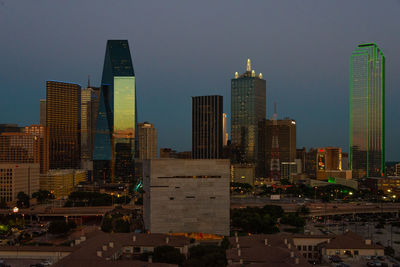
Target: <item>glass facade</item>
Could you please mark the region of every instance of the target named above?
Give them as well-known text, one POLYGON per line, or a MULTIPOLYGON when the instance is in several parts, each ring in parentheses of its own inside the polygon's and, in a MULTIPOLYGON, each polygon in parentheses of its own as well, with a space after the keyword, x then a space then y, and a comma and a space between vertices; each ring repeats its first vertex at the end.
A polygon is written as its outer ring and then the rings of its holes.
POLYGON ((385 58, 382 52, 376 44, 361 44, 354 50, 350 59, 350 167, 357 176, 377 177, 384 176, 385 170, 385 58))
POLYGON ((258 123, 264 119, 266 115, 266 81, 262 79, 262 74, 256 76, 249 66, 249 60, 248 63, 248 67, 246 72, 241 75, 235 75, 235 78, 231 80, 231 141, 232 145, 240 149, 240 161, 243 163, 256 163, 257 155, 258 123))
POLYGON ((136 121, 136 102, 135 77, 128 42, 125 40, 109 40, 107 43, 106 54, 104 64, 100 97, 99 109, 97 118, 96 129, 95 143, 93 155, 94 165, 94 179, 102 179, 108 182, 117 182, 119 181, 128 182, 132 180, 134 175, 135 137, 136 121))
POLYGON ((54 81, 46 81, 46 125, 48 132, 49 164, 49 169, 79 169, 81 156, 80 149, 81 145, 80 142, 81 120, 80 116, 81 98, 81 87, 77 84, 54 81))

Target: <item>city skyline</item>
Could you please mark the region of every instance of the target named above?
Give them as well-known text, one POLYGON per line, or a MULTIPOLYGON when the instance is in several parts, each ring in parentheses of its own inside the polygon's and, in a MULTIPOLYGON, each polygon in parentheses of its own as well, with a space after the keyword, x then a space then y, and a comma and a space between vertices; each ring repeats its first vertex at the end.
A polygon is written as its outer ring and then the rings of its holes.
MULTIPOLYGON (((374 16, 380 19, 377 26, 357 32, 361 25, 347 17, 357 4, 346 4, 347 9, 342 11, 332 7, 331 16, 339 15, 345 24, 351 25, 347 29, 329 28, 332 36, 321 35, 323 30, 315 27, 306 18, 309 11, 303 9, 295 16, 285 4, 274 4, 276 8, 300 19, 299 24, 294 28, 305 34, 309 40, 300 40, 291 32, 272 34, 270 39, 261 39, 260 44, 250 44, 238 39, 236 44, 231 44, 227 30, 234 28, 242 29, 236 22, 228 26, 216 21, 217 31, 226 30, 225 36, 229 41, 217 36, 210 37, 217 43, 215 50, 202 41, 191 47, 201 52, 208 51, 209 55, 203 59, 190 53, 195 58, 189 61, 185 59, 189 51, 185 50, 179 52, 171 46, 162 49, 156 44, 151 44, 153 55, 143 46, 151 41, 146 39, 146 25, 143 30, 136 30, 134 35, 125 29, 115 33, 110 29, 98 31, 104 36, 95 36, 91 41, 77 42, 71 47, 56 47, 46 51, 39 49, 43 70, 37 70, 24 65, 23 70, 27 73, 21 81, 3 68, 1 76, 6 97, 1 102, 0 118, 2 123, 17 123, 21 126, 39 123, 39 99, 44 98, 45 91, 44 80, 54 79, 79 83, 85 88, 87 75, 91 75, 92 84, 98 87, 104 43, 108 39, 128 39, 137 56, 134 63, 138 73, 137 87, 138 99, 139 121, 151 121, 159 131, 159 147, 171 147, 178 150, 190 150, 191 138, 190 115, 190 96, 198 95, 219 94, 224 96, 224 107, 230 119, 230 107, 229 80, 235 71, 243 72, 242 66, 247 58, 251 58, 258 72, 262 72, 267 82, 267 119, 271 114, 272 101, 278 101, 281 117, 290 117, 296 120, 298 128, 298 147, 341 146, 344 152, 348 150, 349 77, 348 58, 356 45, 367 42, 375 42, 381 47, 388 59, 387 74, 387 143, 391 144, 387 149, 387 161, 400 159, 399 152, 395 151, 400 142, 395 138, 400 132, 395 115, 395 100, 399 95, 396 89, 400 83, 395 74, 400 62, 398 53, 395 49, 399 42, 394 30, 394 11, 400 8, 397 2, 380 4, 378 8, 370 8, 376 4, 368 3, 368 11, 363 15, 357 13, 355 17, 367 25, 372 25, 374 16), (73 60, 79 63, 73 70, 61 53, 69 55, 83 48, 73 60), (309 53, 301 54, 299 49, 288 52, 291 36, 298 46, 309 53), (15 104, 21 91, 26 97, 19 106, 15 104), (323 50, 335 56, 326 55, 329 59, 319 60, 323 50), (57 68, 51 67, 54 60, 66 62, 57 68), (171 130, 166 126, 172 121, 178 126, 171 130), (365 18, 371 14, 372 10, 377 13, 367 22, 365 18), (165 97, 174 94, 174 100, 164 101, 165 97), (85 46, 90 46, 91 52, 85 53, 85 46), (210 78, 202 78, 200 82, 194 82, 198 76, 210 78), (306 46, 310 40, 317 42, 311 46, 306 46), (283 46, 280 50, 272 49, 277 45, 283 46), (147 106, 160 106, 153 110, 147 106), (232 48, 224 49, 229 42, 232 48), (158 64, 157 57, 163 60, 158 64), (316 127, 317 121, 322 127, 316 127), (340 37, 334 40, 334 35, 340 37), (387 15, 382 17, 384 11, 387 15), (245 49, 251 47, 252 51, 245 49)), ((11 25, 13 20, 10 16, 24 13, 14 4, 6 0, 0 9, 2 25, 11 25)), ((257 22, 262 21, 260 11, 243 24, 247 26, 251 24, 267 33, 275 33, 264 24, 258 27, 257 22)), ((157 30, 152 40, 163 37, 168 44, 172 44, 175 31, 165 35, 157 30)), ((315 5, 314 10, 325 14, 331 6, 327 4, 315 5)), ((330 17, 323 19, 319 13, 317 20, 326 26, 336 20, 330 17)), ((294 27, 292 24, 286 25, 280 20, 276 29, 286 29, 294 27)), ((182 15, 170 22, 174 25, 181 20, 190 21, 188 17, 182 15)), ((205 34, 204 27, 196 26, 193 32, 205 34)), ((185 46, 191 44, 190 39, 186 39, 179 35, 179 40, 184 41, 185 46)), ((241 3, 231 7, 235 13, 240 9, 241 3)), ((203 17, 195 16, 193 22, 203 22, 203 17)), ((255 36, 255 32, 248 32, 243 39, 255 36)), ((26 60, 33 61, 37 55, 29 54, 26 60)), ((220 4, 215 9, 226 16, 220 4)), ((10 63, 11 69, 18 68, 18 63, 10 63)), ((36 47, 38 40, 30 36, 34 42, 31 46, 36 47)), ((7 53, 10 49, 7 45, 1 44, 7 53)), ((78 32, 72 34, 69 29, 66 34, 79 36, 78 32)), ((121 25, 115 19, 111 25, 121 25)), ((51 40, 50 44, 57 45, 57 40, 51 40)), ((39 33, 49 33, 33 28, 39 33)), ((31 50, 28 45, 28 52, 20 51, 24 55, 31 50)), ((164 14, 161 20, 170 17, 164 14)), ((10 56, 5 54, 5 63, 10 56)), ((21 38, 15 35, 11 40, 21 38)), ((160 20, 157 20, 155 25, 160 25, 160 20)), ((310 6, 310 2, 306 2, 305 6, 310 6)), ((182 9, 189 8, 183 4, 182 9)), ((59 21, 54 17, 50 20, 59 21)), ((94 25, 86 21, 89 26, 94 25)), ((3 28, 9 31, 9 27, 3 28)))

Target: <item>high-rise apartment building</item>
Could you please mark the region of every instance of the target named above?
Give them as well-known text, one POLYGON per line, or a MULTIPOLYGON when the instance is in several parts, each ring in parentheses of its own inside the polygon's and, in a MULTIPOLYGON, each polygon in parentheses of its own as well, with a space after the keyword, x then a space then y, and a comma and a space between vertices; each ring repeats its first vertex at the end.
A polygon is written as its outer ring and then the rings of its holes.
POLYGON ((46 126, 48 130, 49 154, 49 169, 80 169, 80 115, 81 87, 77 84, 54 81, 46 81, 46 126))
POLYGON ((266 81, 262 78, 262 74, 256 75, 254 70, 252 70, 250 60, 248 59, 247 64, 246 72, 240 75, 236 71, 235 78, 231 80, 231 143, 233 147, 237 147, 240 151, 240 162, 245 163, 256 163, 258 151, 257 152, 258 134, 258 123, 266 118, 266 81))
POLYGON ((34 136, 34 138, 35 142, 39 142, 39 152, 40 173, 46 173, 49 169, 49 157, 48 138, 48 134, 47 129, 45 126, 39 125, 31 125, 25 127, 24 132, 34 136))
POLYGON ((142 123, 138 123, 137 125, 138 133, 139 147, 138 149, 139 159, 143 160, 148 159, 155 159, 157 156, 157 133, 156 129, 153 124, 146 122, 142 123))
POLYGON ((94 139, 95 135, 96 126, 96 122, 98 111, 99 98, 100 88, 92 87, 88 87, 81 90, 81 157, 82 161, 91 161, 93 156, 94 139))
POLYGON ((121 181, 132 181, 134 177, 135 137, 135 131, 137 119, 136 102, 135 75, 128 43, 128 40, 108 40, 106 50, 101 84, 99 110, 97 118, 95 144, 93 156, 94 170, 94 178, 112 182, 121 181))
POLYGON ((296 121, 289 118, 286 118, 282 120, 277 120, 275 126, 273 121, 274 120, 264 120, 259 123, 259 136, 258 134, 259 141, 257 167, 256 175, 259 177, 269 177, 271 169, 270 167, 272 154, 277 152, 273 150, 272 143, 273 135, 273 128, 275 127, 275 133, 278 138, 279 162, 294 162, 296 158, 296 121))
POLYGON ((207 159, 222 158, 223 134, 223 97, 218 95, 213 95, 209 96, 200 96, 192 97, 192 157, 195 159, 207 159))
POLYGON ((350 169, 359 176, 376 177, 384 176, 385 172, 385 57, 379 47, 372 42, 367 44, 360 44, 353 52, 350 59, 350 169))

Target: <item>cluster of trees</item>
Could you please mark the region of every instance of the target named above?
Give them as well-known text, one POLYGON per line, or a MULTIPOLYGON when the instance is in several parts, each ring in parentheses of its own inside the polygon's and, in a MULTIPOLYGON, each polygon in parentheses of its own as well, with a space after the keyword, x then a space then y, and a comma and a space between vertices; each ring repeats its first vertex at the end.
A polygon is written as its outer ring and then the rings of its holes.
POLYGON ((187 267, 222 267, 227 265, 226 256, 226 252, 227 247, 223 245, 219 246, 215 245, 199 245, 189 248, 189 257, 186 259, 184 255, 177 249, 173 247, 169 246, 164 246, 156 247, 153 252, 147 252, 140 255, 140 260, 147 261, 149 257, 152 257, 152 261, 162 263, 176 264, 180 266, 187 267))
POLYGON ((124 215, 120 213, 116 213, 114 214, 110 214, 105 216, 103 219, 101 227, 102 231, 110 233, 110 232, 123 233, 127 233, 131 232, 131 217, 124 215))
POLYGON ((47 190, 39 190, 39 191, 32 194, 32 197, 35 198, 36 198, 37 202, 41 204, 44 203, 48 202, 50 200, 55 199, 55 195, 47 190))
POLYGON ((266 234, 270 234, 274 233, 279 232, 277 219, 282 217, 284 213, 283 209, 279 206, 267 205, 261 208, 255 207, 249 207, 242 209, 234 209, 231 213, 231 226, 234 228, 238 228, 245 232, 256 234, 262 233, 266 234))
POLYGON ((68 198, 67 202, 65 203, 65 207, 71 207, 94 206, 108 206, 114 204, 122 204, 130 202, 130 196, 116 196, 108 194, 95 192, 76 191, 71 193, 68 198))
POLYGON ((249 207, 242 209, 234 209, 231 213, 231 227, 242 230, 243 232, 255 234, 271 234, 279 232, 278 224, 282 224, 287 225, 295 227, 295 232, 298 232, 302 230, 306 222, 302 215, 309 214, 309 209, 305 206, 300 207, 296 213, 284 213, 283 209, 279 206, 271 205, 267 205, 261 208, 255 207, 249 207))
POLYGON ((68 233, 71 229, 75 229, 77 227, 75 222, 71 220, 70 219, 67 223, 65 220, 57 220, 51 222, 48 229, 48 232, 55 235, 64 235, 68 233))

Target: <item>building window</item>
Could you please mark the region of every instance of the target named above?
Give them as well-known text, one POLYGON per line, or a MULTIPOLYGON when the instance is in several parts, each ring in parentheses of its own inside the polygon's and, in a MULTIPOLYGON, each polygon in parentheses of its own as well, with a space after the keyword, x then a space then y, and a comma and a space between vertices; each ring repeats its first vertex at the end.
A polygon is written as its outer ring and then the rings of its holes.
POLYGON ((303 246, 303 250, 306 251, 307 251, 307 246, 303 246))
POLYGON ((300 252, 301 250, 301 246, 299 246, 301 245, 297 246, 297 248, 300 252))
POLYGON ((354 250, 354 255, 359 255, 359 251, 358 250, 354 250))
POLYGON ((174 197, 171 197, 168 199, 173 200, 174 200, 174 197))
POLYGON ((312 251, 312 246, 308 246, 308 250, 311 251, 312 251))

